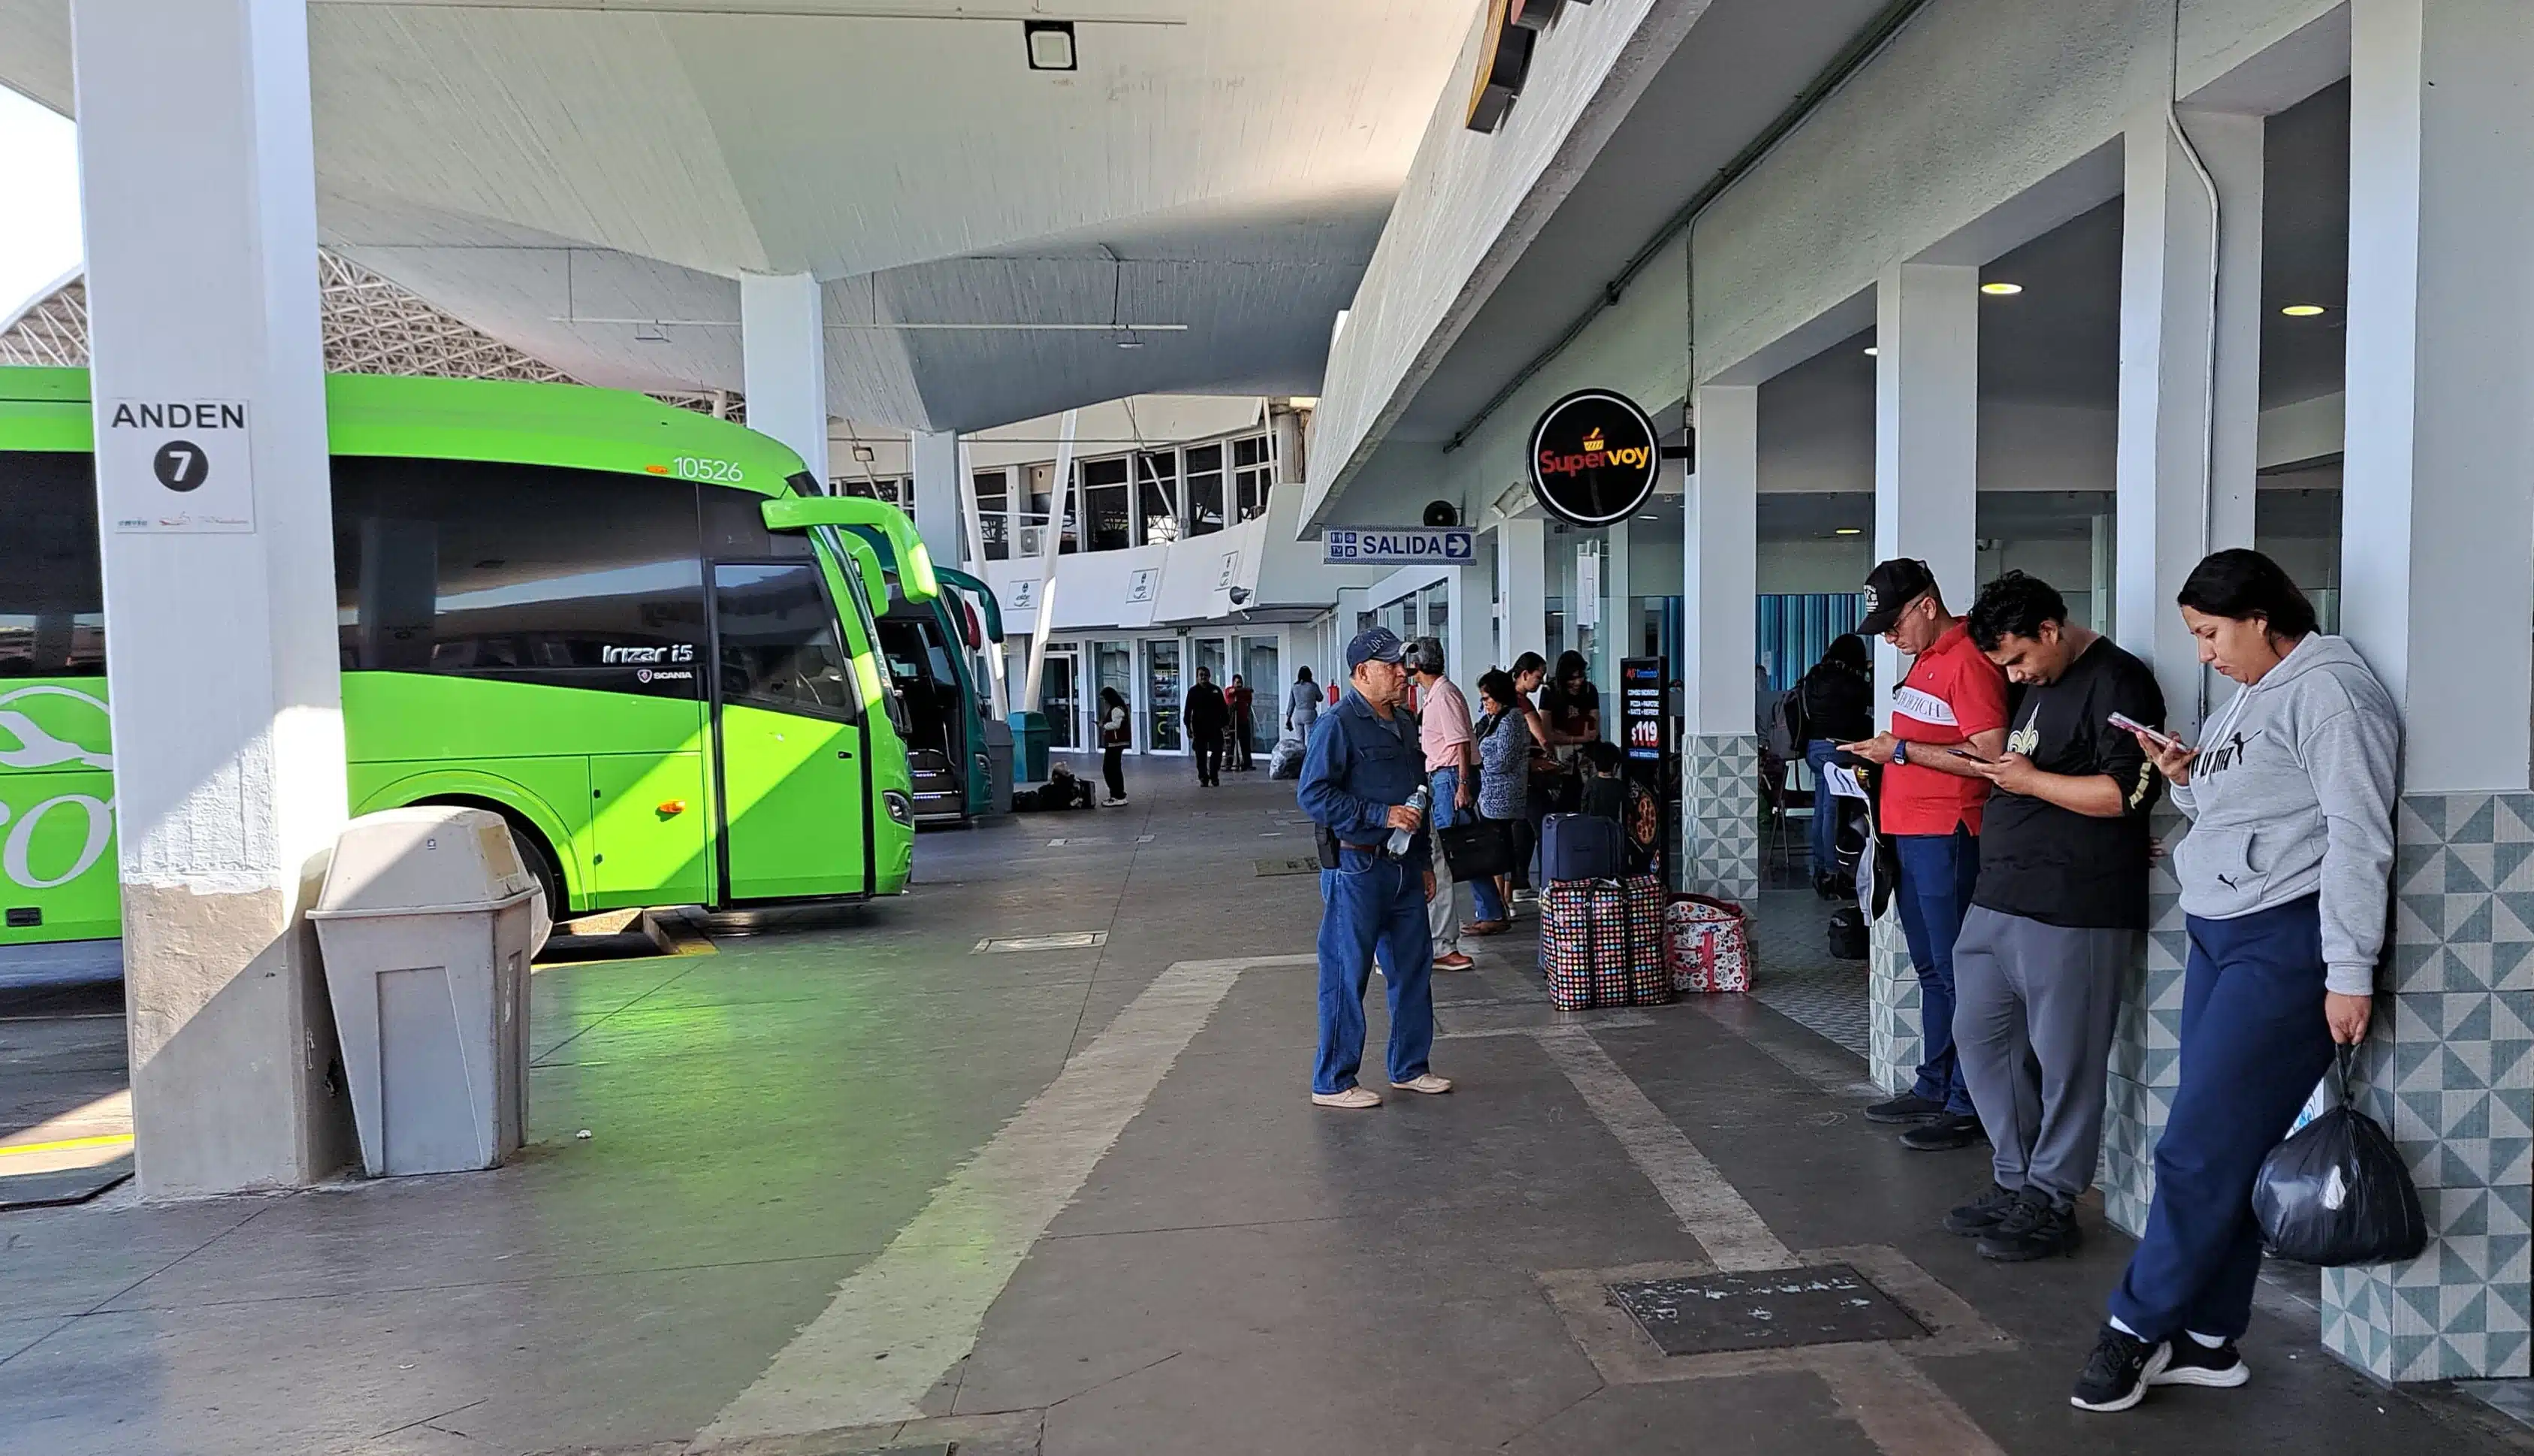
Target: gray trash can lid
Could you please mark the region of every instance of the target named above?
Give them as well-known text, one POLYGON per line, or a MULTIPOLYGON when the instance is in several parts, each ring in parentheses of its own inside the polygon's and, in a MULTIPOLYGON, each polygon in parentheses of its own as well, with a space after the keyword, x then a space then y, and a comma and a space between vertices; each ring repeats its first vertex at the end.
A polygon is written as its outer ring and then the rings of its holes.
POLYGON ((354 819, 338 837, 313 919, 425 912, 498 909, 536 892, 535 880, 521 861, 506 822, 492 811, 457 806, 423 806, 373 813, 354 819))

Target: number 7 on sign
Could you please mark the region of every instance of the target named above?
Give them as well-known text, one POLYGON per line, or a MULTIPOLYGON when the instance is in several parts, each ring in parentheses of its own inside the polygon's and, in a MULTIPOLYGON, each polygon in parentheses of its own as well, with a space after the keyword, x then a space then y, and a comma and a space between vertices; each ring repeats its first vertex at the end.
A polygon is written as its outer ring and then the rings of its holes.
POLYGON ((201 486, 208 477, 208 465, 201 448, 189 441, 175 440, 164 443, 154 455, 152 462, 153 474, 160 484, 171 491, 189 492, 201 486))

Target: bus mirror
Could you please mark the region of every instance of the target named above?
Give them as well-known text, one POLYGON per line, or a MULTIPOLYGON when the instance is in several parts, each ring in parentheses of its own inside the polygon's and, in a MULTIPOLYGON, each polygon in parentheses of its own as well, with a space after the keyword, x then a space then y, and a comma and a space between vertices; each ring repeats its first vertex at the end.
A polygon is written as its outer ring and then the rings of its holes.
POLYGON ((885 611, 888 600, 888 584, 876 554, 858 537, 848 533, 839 533, 838 538, 845 546, 852 567, 860 573, 867 594, 876 611, 885 611))
MULTIPOLYGON (((933 563, 911 519, 900 510, 879 501, 859 497, 789 496, 768 499, 761 503, 761 515, 769 530, 800 531, 818 526, 858 527, 876 531, 887 544, 898 573, 900 593, 910 603, 931 602, 940 590, 933 563)), ((875 591, 875 602, 885 602, 888 593, 883 589, 875 591)))

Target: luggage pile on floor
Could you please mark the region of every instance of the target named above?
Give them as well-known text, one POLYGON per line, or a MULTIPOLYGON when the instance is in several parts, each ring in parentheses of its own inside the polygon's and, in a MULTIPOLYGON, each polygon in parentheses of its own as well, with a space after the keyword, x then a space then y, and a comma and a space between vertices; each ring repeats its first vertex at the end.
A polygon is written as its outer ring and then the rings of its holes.
POLYGON ((1551 815, 1542 823, 1542 857, 1549 880, 1540 895, 1540 961, 1552 1003, 1562 1009, 1660 1004, 1672 1001, 1672 983, 1663 952, 1663 885, 1655 875, 1623 876, 1624 854, 1617 821, 1594 815, 1551 815))

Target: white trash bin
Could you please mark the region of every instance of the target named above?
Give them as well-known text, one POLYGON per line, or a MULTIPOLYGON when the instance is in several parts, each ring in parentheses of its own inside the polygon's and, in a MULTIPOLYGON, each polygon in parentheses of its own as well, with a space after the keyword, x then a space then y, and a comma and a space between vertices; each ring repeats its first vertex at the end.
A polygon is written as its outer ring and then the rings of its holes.
POLYGON ((366 1172, 375 1177, 490 1168, 522 1145, 526 1122, 527 966, 551 927, 542 894, 499 814, 468 807, 418 807, 370 814, 353 820, 339 835, 318 903, 309 918, 316 924, 366 1172))

